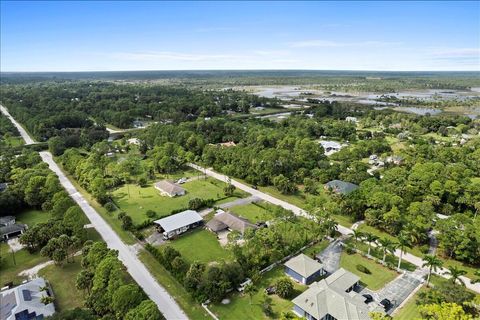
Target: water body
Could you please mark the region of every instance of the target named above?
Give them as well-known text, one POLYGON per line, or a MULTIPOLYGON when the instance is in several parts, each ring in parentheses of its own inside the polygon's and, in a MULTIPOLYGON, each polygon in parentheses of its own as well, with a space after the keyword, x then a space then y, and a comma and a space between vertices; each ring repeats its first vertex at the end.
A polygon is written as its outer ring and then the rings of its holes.
POLYGON ((432 115, 436 115, 442 113, 443 111, 439 109, 426 108, 416 107, 395 107, 394 110, 402 111, 419 115, 425 115, 429 114, 432 115))

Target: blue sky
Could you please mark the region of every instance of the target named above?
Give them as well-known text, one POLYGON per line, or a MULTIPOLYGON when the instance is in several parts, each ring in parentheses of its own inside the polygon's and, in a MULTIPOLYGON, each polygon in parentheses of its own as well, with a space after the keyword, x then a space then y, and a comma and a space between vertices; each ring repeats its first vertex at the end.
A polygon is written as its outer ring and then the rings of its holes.
POLYGON ((444 2, 253 2, 23 2, 1 1, 1 71, 80 71, 230 69, 310 69, 343 70, 480 70, 480 2, 444 2))

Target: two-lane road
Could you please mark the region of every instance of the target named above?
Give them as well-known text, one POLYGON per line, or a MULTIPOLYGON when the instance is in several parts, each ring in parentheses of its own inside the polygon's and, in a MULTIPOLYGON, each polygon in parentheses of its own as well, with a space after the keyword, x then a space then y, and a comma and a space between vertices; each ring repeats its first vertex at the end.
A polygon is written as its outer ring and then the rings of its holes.
MULTIPOLYGON (((85 213, 91 223, 99 233, 107 244, 109 248, 118 250, 120 259, 126 267, 129 273, 132 277, 157 306, 166 319, 179 320, 188 318, 172 297, 167 292, 155 279, 138 258, 135 253, 123 242, 110 226, 76 189, 74 185, 69 180, 54 160, 50 152, 40 152, 41 158, 58 177, 62 185, 73 199, 85 213)), ((34 141, 22 127, 19 123, 15 121, 6 108, 0 105, 0 111, 6 115, 18 129, 27 144, 31 144, 35 143, 34 141)))

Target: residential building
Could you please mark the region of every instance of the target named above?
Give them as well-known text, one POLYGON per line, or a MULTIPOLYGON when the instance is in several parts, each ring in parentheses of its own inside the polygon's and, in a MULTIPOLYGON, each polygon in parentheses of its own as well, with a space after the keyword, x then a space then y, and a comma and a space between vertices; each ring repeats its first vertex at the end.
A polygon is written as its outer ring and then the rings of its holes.
POLYGON ((243 235, 247 229, 257 229, 258 226, 250 222, 245 218, 239 217, 234 214, 230 212, 226 212, 220 209, 215 215, 206 225, 207 228, 213 232, 217 233, 224 230, 228 229, 231 231, 238 231, 243 235))
POLYGON ((45 304, 42 298, 52 296, 51 290, 43 278, 35 278, 16 287, 4 290, 0 292, 0 319, 5 320, 40 320, 52 315, 55 313, 55 308, 53 302, 45 304))
POLYGON ((293 310, 299 316, 304 317, 310 320, 362 320, 370 319, 369 314, 370 310, 365 302, 365 298, 353 290, 358 284, 360 278, 353 274, 341 268, 327 278, 314 283, 305 291, 293 300, 294 305, 293 310))
POLYGON ((16 218, 13 216, 2 216, 4 217, 0 217, 0 240, 8 240, 24 233, 28 226, 24 224, 20 224, 16 223, 16 218))
POLYGON ((157 226, 157 230, 163 234, 164 239, 170 239, 185 232, 189 230, 197 227, 203 224, 203 219, 196 211, 192 210, 188 210, 154 221, 157 226))
POLYGON ((345 120, 348 122, 350 122, 357 123, 358 121, 359 120, 355 117, 347 116, 345 120))
POLYGON ((139 145, 141 144, 141 140, 137 138, 131 138, 127 140, 128 144, 139 145))
POLYGON ((325 189, 333 191, 333 192, 345 195, 350 193, 357 189, 358 185, 351 183, 339 180, 333 180, 325 184, 325 189))
POLYGON ((321 140, 319 142, 322 146, 324 150, 324 154, 328 156, 339 151, 343 148, 343 145, 335 141, 331 141, 321 140))
POLYGON ((172 181, 168 180, 161 180, 163 181, 156 182, 154 185, 155 188, 160 191, 161 195, 170 197, 181 196, 185 195, 186 191, 180 186, 172 181))
POLYGON ((315 260, 302 253, 292 258, 285 263, 285 273, 296 281, 306 285, 310 284, 312 282, 319 277, 324 275, 326 273, 324 269, 322 264, 315 260))

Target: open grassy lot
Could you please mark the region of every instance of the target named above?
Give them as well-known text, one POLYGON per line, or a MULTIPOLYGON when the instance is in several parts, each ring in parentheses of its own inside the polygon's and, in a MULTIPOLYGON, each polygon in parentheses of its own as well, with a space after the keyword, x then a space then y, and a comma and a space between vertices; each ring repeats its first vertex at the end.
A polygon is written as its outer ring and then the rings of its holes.
MULTIPOLYGON (((251 303, 249 295, 240 294, 234 290, 229 298, 232 301, 226 305, 220 303, 216 304, 212 304, 209 306, 210 310, 216 314, 221 319, 268 319, 264 314, 261 307, 264 289, 270 285, 274 284, 278 279, 284 277, 285 275, 282 267, 277 267, 263 275, 262 279, 257 287, 258 290, 252 298, 251 303)), ((271 295, 272 300, 272 306, 274 314, 272 318, 279 319, 282 312, 289 312, 293 307, 292 299, 307 289, 309 287, 298 284, 295 284, 294 292, 289 299, 283 299, 275 295, 271 295)))
POLYGON ((18 276, 18 273, 22 271, 33 267, 48 260, 48 258, 40 256, 40 253, 31 254, 25 249, 20 250, 12 254, 9 247, 6 243, 2 242, 0 245, 0 255, 2 258, 0 268, 0 285, 4 286, 3 285, 8 282, 12 281, 15 283, 19 283, 26 278, 18 276), (13 262, 15 257, 15 263, 13 262))
POLYGON ((358 254, 348 254, 344 251, 341 256, 340 266, 349 271, 361 277, 361 282, 365 284, 369 289, 374 290, 378 290, 384 286, 387 283, 391 281, 397 277, 397 273, 379 264, 372 260, 366 258, 358 254), (359 271, 356 267, 358 265, 362 265, 370 271, 370 275, 359 271))
POLYGON ((169 273, 164 267, 155 260, 151 254, 143 250, 138 255, 142 262, 156 279, 169 293, 181 307, 190 319, 199 320, 201 319, 210 320, 211 318, 206 311, 202 308, 200 304, 194 300, 177 280, 172 276, 169 273))
POLYGON ((165 196, 161 196, 159 192, 151 185, 143 188, 137 185, 129 184, 121 187, 112 193, 116 204, 124 211, 132 217, 133 221, 137 224, 142 222, 147 219, 146 212, 151 209, 156 212, 158 217, 169 215, 174 210, 188 207, 188 201, 194 198, 211 199, 218 199, 226 197, 223 191, 226 184, 210 178, 206 180, 196 180, 185 183, 181 186, 187 191, 186 195, 172 198, 165 196))
POLYGON ((250 222, 255 223, 261 221, 266 221, 275 218, 271 210, 272 205, 265 202, 261 202, 259 203, 253 203, 245 205, 241 205, 237 206, 231 208, 231 211, 240 216, 249 220, 250 222))
POLYGON ((24 145, 24 140, 20 137, 10 137, 4 140, 7 145, 11 147, 16 147, 24 145))
POLYGON ((321 252, 329 245, 329 241, 327 240, 323 240, 306 249, 303 253, 308 256, 312 257, 315 253, 315 255, 321 252))
POLYGON ((83 292, 76 289, 75 284, 77 274, 82 270, 80 260, 81 262, 81 257, 75 257, 75 263, 67 263, 62 266, 51 265, 44 268, 39 271, 39 275, 47 279, 51 286, 55 297, 55 302, 56 310, 60 311, 83 306, 83 292))
POLYGON ((29 227, 31 227, 39 223, 47 222, 51 217, 52 216, 50 212, 46 212, 39 210, 31 209, 27 209, 29 210, 25 210, 20 213, 16 214, 16 218, 17 222, 25 224, 29 227))
POLYGON ((215 234, 205 229, 198 229, 182 235, 178 238, 169 242, 169 245, 179 251, 185 259, 191 263, 195 261, 199 261, 207 263, 214 261, 228 260, 231 259, 230 252, 223 248, 220 245, 215 234))

